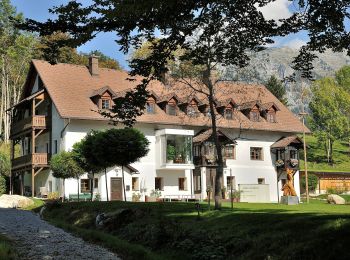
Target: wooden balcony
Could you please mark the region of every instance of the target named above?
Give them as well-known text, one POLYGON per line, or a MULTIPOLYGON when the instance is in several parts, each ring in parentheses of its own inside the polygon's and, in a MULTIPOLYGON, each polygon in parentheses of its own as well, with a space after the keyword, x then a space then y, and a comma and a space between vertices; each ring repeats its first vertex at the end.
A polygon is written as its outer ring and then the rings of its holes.
POLYGON ((12 160, 12 169, 26 168, 37 167, 48 167, 49 160, 50 158, 50 154, 46 153, 33 153, 35 154, 30 154, 19 157, 12 160))
POLYGON ((36 116, 29 117, 21 120, 12 124, 11 127, 11 137, 23 132, 24 132, 29 129, 35 128, 36 129, 45 129, 49 127, 50 125, 50 121, 48 116, 42 115, 34 115, 36 116))

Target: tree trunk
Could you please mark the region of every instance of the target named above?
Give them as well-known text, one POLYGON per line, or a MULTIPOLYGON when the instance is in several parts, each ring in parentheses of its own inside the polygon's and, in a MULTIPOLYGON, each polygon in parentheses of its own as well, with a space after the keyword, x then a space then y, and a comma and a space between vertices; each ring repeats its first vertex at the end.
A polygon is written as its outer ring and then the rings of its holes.
POLYGON ((126 201, 126 192, 125 185, 124 170, 124 166, 122 166, 122 175, 123 185, 124 199, 125 203, 126 201))
POLYGON ((107 201, 109 201, 108 191, 107 176, 107 170, 105 167, 105 178, 106 192, 107 201))
POLYGON ((65 179, 63 179, 63 186, 62 187, 63 189, 62 202, 64 202, 65 194, 65 179))
POLYGON ((217 165, 215 177, 215 188, 214 192, 215 210, 217 210, 221 209, 221 186, 223 175, 223 159, 222 155, 221 146, 217 133, 217 126, 215 108, 214 103, 215 105, 214 94, 214 86, 211 77, 211 70, 209 65, 204 76, 204 81, 209 91, 209 97, 208 95, 209 102, 211 119, 212 129, 212 135, 214 142, 217 154, 217 165))
POLYGON ((330 140, 329 147, 329 151, 330 151, 329 153, 330 157, 329 155, 330 160, 330 164, 333 165, 333 141, 330 140))
POLYGON ((91 188, 91 201, 93 201, 93 197, 94 183, 94 173, 92 173, 91 188))
POLYGON ((79 178, 77 178, 77 190, 78 198, 78 203, 80 200, 79 193, 80 195, 79 188, 79 178))

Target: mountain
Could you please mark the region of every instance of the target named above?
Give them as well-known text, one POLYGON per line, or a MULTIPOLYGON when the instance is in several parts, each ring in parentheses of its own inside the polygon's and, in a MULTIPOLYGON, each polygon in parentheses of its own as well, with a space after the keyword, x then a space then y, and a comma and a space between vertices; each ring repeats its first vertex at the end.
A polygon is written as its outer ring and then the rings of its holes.
MULTIPOLYGON (((252 54, 251 57, 250 65, 242 69, 236 69, 232 67, 224 68, 223 71, 223 78, 227 80, 232 80, 250 83, 265 83, 272 74, 282 80, 284 78, 291 75, 294 71, 291 67, 293 58, 298 55, 298 50, 287 47, 282 47, 280 48, 269 48, 261 52, 252 54)), ((326 51, 325 53, 318 54, 318 58, 314 63, 314 78, 317 79, 327 76, 334 76, 334 73, 343 66, 350 64, 350 58, 344 53, 334 53, 330 51, 326 51)), ((302 89, 310 90, 310 82, 302 82, 300 78, 297 75, 296 82, 289 82, 285 83, 289 107, 294 113, 298 113, 301 109, 302 105, 300 100, 302 89)), ((307 110, 308 105, 307 99, 304 103, 307 110)))

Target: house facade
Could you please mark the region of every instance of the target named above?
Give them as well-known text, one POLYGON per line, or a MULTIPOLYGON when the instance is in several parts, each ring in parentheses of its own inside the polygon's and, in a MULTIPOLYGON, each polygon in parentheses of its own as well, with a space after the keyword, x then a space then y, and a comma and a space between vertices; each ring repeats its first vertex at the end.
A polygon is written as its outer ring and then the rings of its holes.
MULTIPOLYGON (((128 76, 126 72, 99 68, 97 57, 91 57, 89 67, 66 64, 51 65, 45 61, 33 60, 25 84, 21 101, 11 109, 12 117, 11 137, 13 150, 12 157, 12 174, 13 192, 30 196, 46 196, 51 192, 58 192, 62 195, 62 180, 53 177, 49 165, 50 157, 62 150, 68 151, 91 130, 103 130, 114 126, 110 125, 108 120, 100 115, 99 111, 106 111, 112 107, 114 101, 136 86, 135 81, 125 80, 128 76)), ((158 82, 154 81, 149 84, 150 95, 143 115, 138 118, 134 127, 142 131, 150 142, 149 153, 139 161, 124 168, 124 179, 127 201, 139 197, 142 202, 155 191, 159 191, 161 198, 170 200, 179 199, 205 199, 212 196, 216 171, 216 152, 213 145, 209 109, 206 97, 199 93, 193 93, 184 85, 158 82)), ((303 131, 303 127, 298 119, 263 86, 231 83, 222 81, 216 88, 216 109, 222 153, 225 160, 224 175, 222 182, 224 198, 231 189, 241 191, 241 201, 254 202, 277 202, 282 194, 281 190, 286 178, 285 168, 295 168, 294 181, 296 189, 299 195, 298 151, 301 147, 301 142, 295 135, 303 131)), ((103 199, 124 200, 122 188, 122 168, 117 166, 107 170, 107 174, 97 173, 93 176, 84 175, 79 179, 69 179, 65 181, 65 198, 78 192, 89 193, 93 187, 94 196, 103 199)))

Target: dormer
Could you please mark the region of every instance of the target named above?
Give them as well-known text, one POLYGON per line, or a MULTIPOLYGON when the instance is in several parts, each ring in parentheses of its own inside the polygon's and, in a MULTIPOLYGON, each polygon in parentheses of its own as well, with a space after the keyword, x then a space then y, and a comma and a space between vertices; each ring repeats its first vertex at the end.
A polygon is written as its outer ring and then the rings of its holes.
POLYGON ((233 117, 234 109, 236 106, 234 101, 230 97, 230 99, 223 101, 225 102, 220 102, 217 107, 217 111, 226 119, 229 120, 233 120, 234 116, 233 117))
POLYGON ((152 91, 148 93, 150 94, 149 95, 146 102, 146 113, 149 114, 155 114, 156 112, 156 105, 158 98, 156 94, 152 91))
POLYGON ((253 102, 249 102, 243 103, 240 107, 240 109, 244 115, 248 117, 251 121, 255 122, 259 122, 261 120, 260 118, 261 106, 262 106, 260 102, 258 101, 251 101, 253 102))
POLYGON ((272 123, 276 123, 276 117, 277 111, 281 110, 276 106, 276 104, 272 102, 270 102, 262 105, 263 109, 263 116, 266 120, 268 122, 272 123))
POLYGON ((94 103, 98 106, 99 109, 103 110, 107 110, 112 108, 114 103, 113 104, 113 100, 116 96, 115 92, 108 86, 104 86, 106 87, 103 87, 94 91, 92 95, 90 97, 94 103))
POLYGON ((202 103, 196 96, 190 96, 187 100, 178 104, 178 105, 185 114, 190 117, 196 117, 198 116, 200 112, 199 110, 199 106, 203 104, 202 103))
POLYGON ((164 110, 165 113, 172 116, 176 116, 178 113, 178 104, 180 99, 179 98, 176 94, 172 93, 162 97, 160 101, 158 101, 158 103, 162 110, 164 110))

